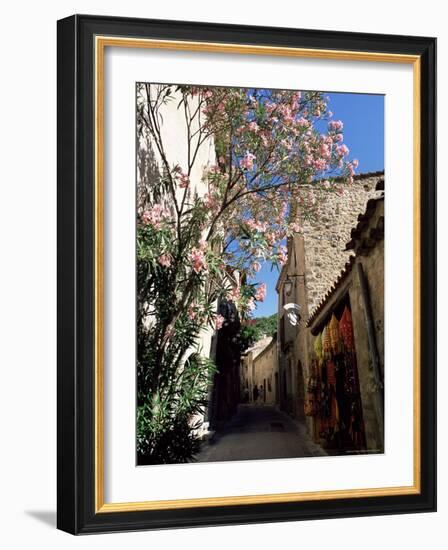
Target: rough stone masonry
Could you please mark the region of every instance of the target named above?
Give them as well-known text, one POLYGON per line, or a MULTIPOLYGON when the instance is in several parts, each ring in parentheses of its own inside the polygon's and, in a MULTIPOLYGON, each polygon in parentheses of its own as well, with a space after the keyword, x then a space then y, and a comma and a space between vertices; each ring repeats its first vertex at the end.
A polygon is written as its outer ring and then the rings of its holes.
POLYGON ((319 210, 315 218, 302 221, 304 236, 305 262, 305 272, 307 292, 308 310, 311 313, 325 295, 340 274, 353 252, 344 250, 350 238, 351 229, 356 226, 359 214, 363 214, 368 200, 377 195, 376 186, 385 177, 383 172, 356 175, 352 184, 340 184, 342 192, 330 192, 323 190, 314 190, 319 210))

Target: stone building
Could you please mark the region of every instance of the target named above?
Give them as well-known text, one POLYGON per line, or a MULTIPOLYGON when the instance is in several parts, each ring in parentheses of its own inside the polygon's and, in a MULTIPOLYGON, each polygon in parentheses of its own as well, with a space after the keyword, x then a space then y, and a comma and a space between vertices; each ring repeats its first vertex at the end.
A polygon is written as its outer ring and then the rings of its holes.
MULTIPOLYGON (((304 230, 300 233, 296 233, 288 242, 288 260, 281 271, 276 289, 278 293, 278 359, 280 394, 279 399, 280 407, 297 418, 304 418, 307 384, 312 373, 312 365, 314 337, 310 331, 316 328, 307 325, 309 320, 337 280, 347 263, 351 265, 354 253, 359 255, 359 251, 351 238, 352 229, 357 227, 360 232, 358 215, 364 213, 369 200, 378 197, 384 187, 383 172, 356 175, 353 184, 341 184, 340 192, 331 192, 324 190, 316 190, 318 210, 316 217, 305 218, 297 211, 297 220, 304 230), (327 193, 322 201, 319 193, 327 193), (352 243, 346 248, 347 241, 352 243)), ((371 299, 376 303, 383 303, 383 284, 375 285, 375 296, 371 299)), ((310 432, 315 433, 315 426, 312 419, 308 416, 307 421, 310 432)), ((382 278, 382 264, 377 257, 378 269, 378 279, 382 278)), ((382 344, 378 344, 378 353, 383 354, 382 344)), ((377 323, 381 324, 384 317, 380 316, 377 323)), ((382 254, 380 250, 374 254, 382 254)), ((375 423, 369 422, 369 427, 375 423)))
POLYGON ((298 220, 303 228, 303 236, 304 270, 306 278, 306 299, 308 312, 310 313, 330 287, 353 252, 345 249, 346 244, 350 238, 350 233, 357 220, 358 215, 364 211, 367 201, 376 195, 378 183, 384 180, 384 172, 378 172, 356 175, 352 184, 341 184, 339 191, 313 190, 318 205, 317 218, 313 219, 302 218, 299 213, 298 220))
POLYGON ((245 352, 241 361, 240 374, 241 400, 244 402, 254 402, 253 395, 254 386, 263 387, 263 403, 274 404, 278 401, 278 375, 277 352, 277 337, 264 336, 245 352))
POLYGON ((253 363, 254 378, 253 383, 258 386, 259 389, 262 388, 259 399, 260 403, 272 405, 276 403, 276 397, 278 397, 278 375, 277 352, 277 339, 275 335, 269 342, 254 358, 253 363))
POLYGON ((303 242, 299 239, 292 239, 288 244, 288 261, 281 271, 276 287, 278 295, 278 338, 277 353, 278 375, 278 395, 277 402, 281 408, 296 418, 303 418, 304 380, 303 366, 297 357, 296 343, 304 310, 305 289, 304 284, 304 272, 298 261, 299 255, 303 255, 303 242))
MULTIPOLYGON (((328 360, 333 361, 340 370, 349 367, 353 372, 353 396, 344 391, 342 375, 339 389, 337 374, 335 386, 340 419, 344 429, 348 431, 350 423, 350 405, 359 408, 359 426, 362 448, 374 452, 382 452, 384 448, 384 390, 383 386, 384 374, 384 196, 369 199, 365 211, 358 218, 358 223, 352 230, 347 249, 355 252, 343 269, 331 288, 313 311, 306 324, 306 331, 308 335, 308 347, 302 350, 302 355, 309 365, 316 359, 316 339, 322 336, 322 331, 330 326, 332 319, 337 328, 344 316, 351 318, 352 332, 349 352, 343 344, 340 349, 328 350, 328 360)), ((319 439, 322 434, 316 433, 316 418, 311 416, 314 432, 319 439)))

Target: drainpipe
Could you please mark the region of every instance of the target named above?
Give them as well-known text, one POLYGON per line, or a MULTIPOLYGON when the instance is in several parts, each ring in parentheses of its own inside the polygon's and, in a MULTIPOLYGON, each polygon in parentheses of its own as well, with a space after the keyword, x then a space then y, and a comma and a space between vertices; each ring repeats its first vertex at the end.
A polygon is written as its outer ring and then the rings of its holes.
POLYGON ((381 436, 383 439, 384 427, 384 388, 380 368, 380 363, 377 345, 369 291, 367 281, 362 264, 358 261, 357 269, 365 318, 370 353, 373 369, 373 376, 376 390, 374 395, 375 399, 375 405, 381 436))

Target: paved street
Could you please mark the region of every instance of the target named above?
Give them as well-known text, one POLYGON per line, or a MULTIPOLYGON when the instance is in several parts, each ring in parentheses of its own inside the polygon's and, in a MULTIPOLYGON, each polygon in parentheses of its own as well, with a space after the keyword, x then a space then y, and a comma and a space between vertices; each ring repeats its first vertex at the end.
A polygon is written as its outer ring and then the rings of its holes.
POLYGON ((205 442, 202 451, 195 457, 200 462, 213 462, 235 460, 286 458, 313 456, 322 456, 326 454, 320 447, 315 444, 307 434, 304 424, 294 421, 287 415, 270 406, 240 405, 238 411, 225 428, 216 433, 211 442, 205 442))

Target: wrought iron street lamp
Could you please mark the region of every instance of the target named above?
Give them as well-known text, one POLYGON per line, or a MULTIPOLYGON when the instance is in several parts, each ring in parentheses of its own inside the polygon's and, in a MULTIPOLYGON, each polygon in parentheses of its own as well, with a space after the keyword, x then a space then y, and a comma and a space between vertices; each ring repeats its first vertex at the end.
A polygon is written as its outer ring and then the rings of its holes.
POLYGON ((303 274, 287 274, 284 284, 284 287, 286 294, 290 295, 292 291, 293 285, 292 277, 293 278, 303 278, 304 281, 305 279, 305 275, 303 274))

